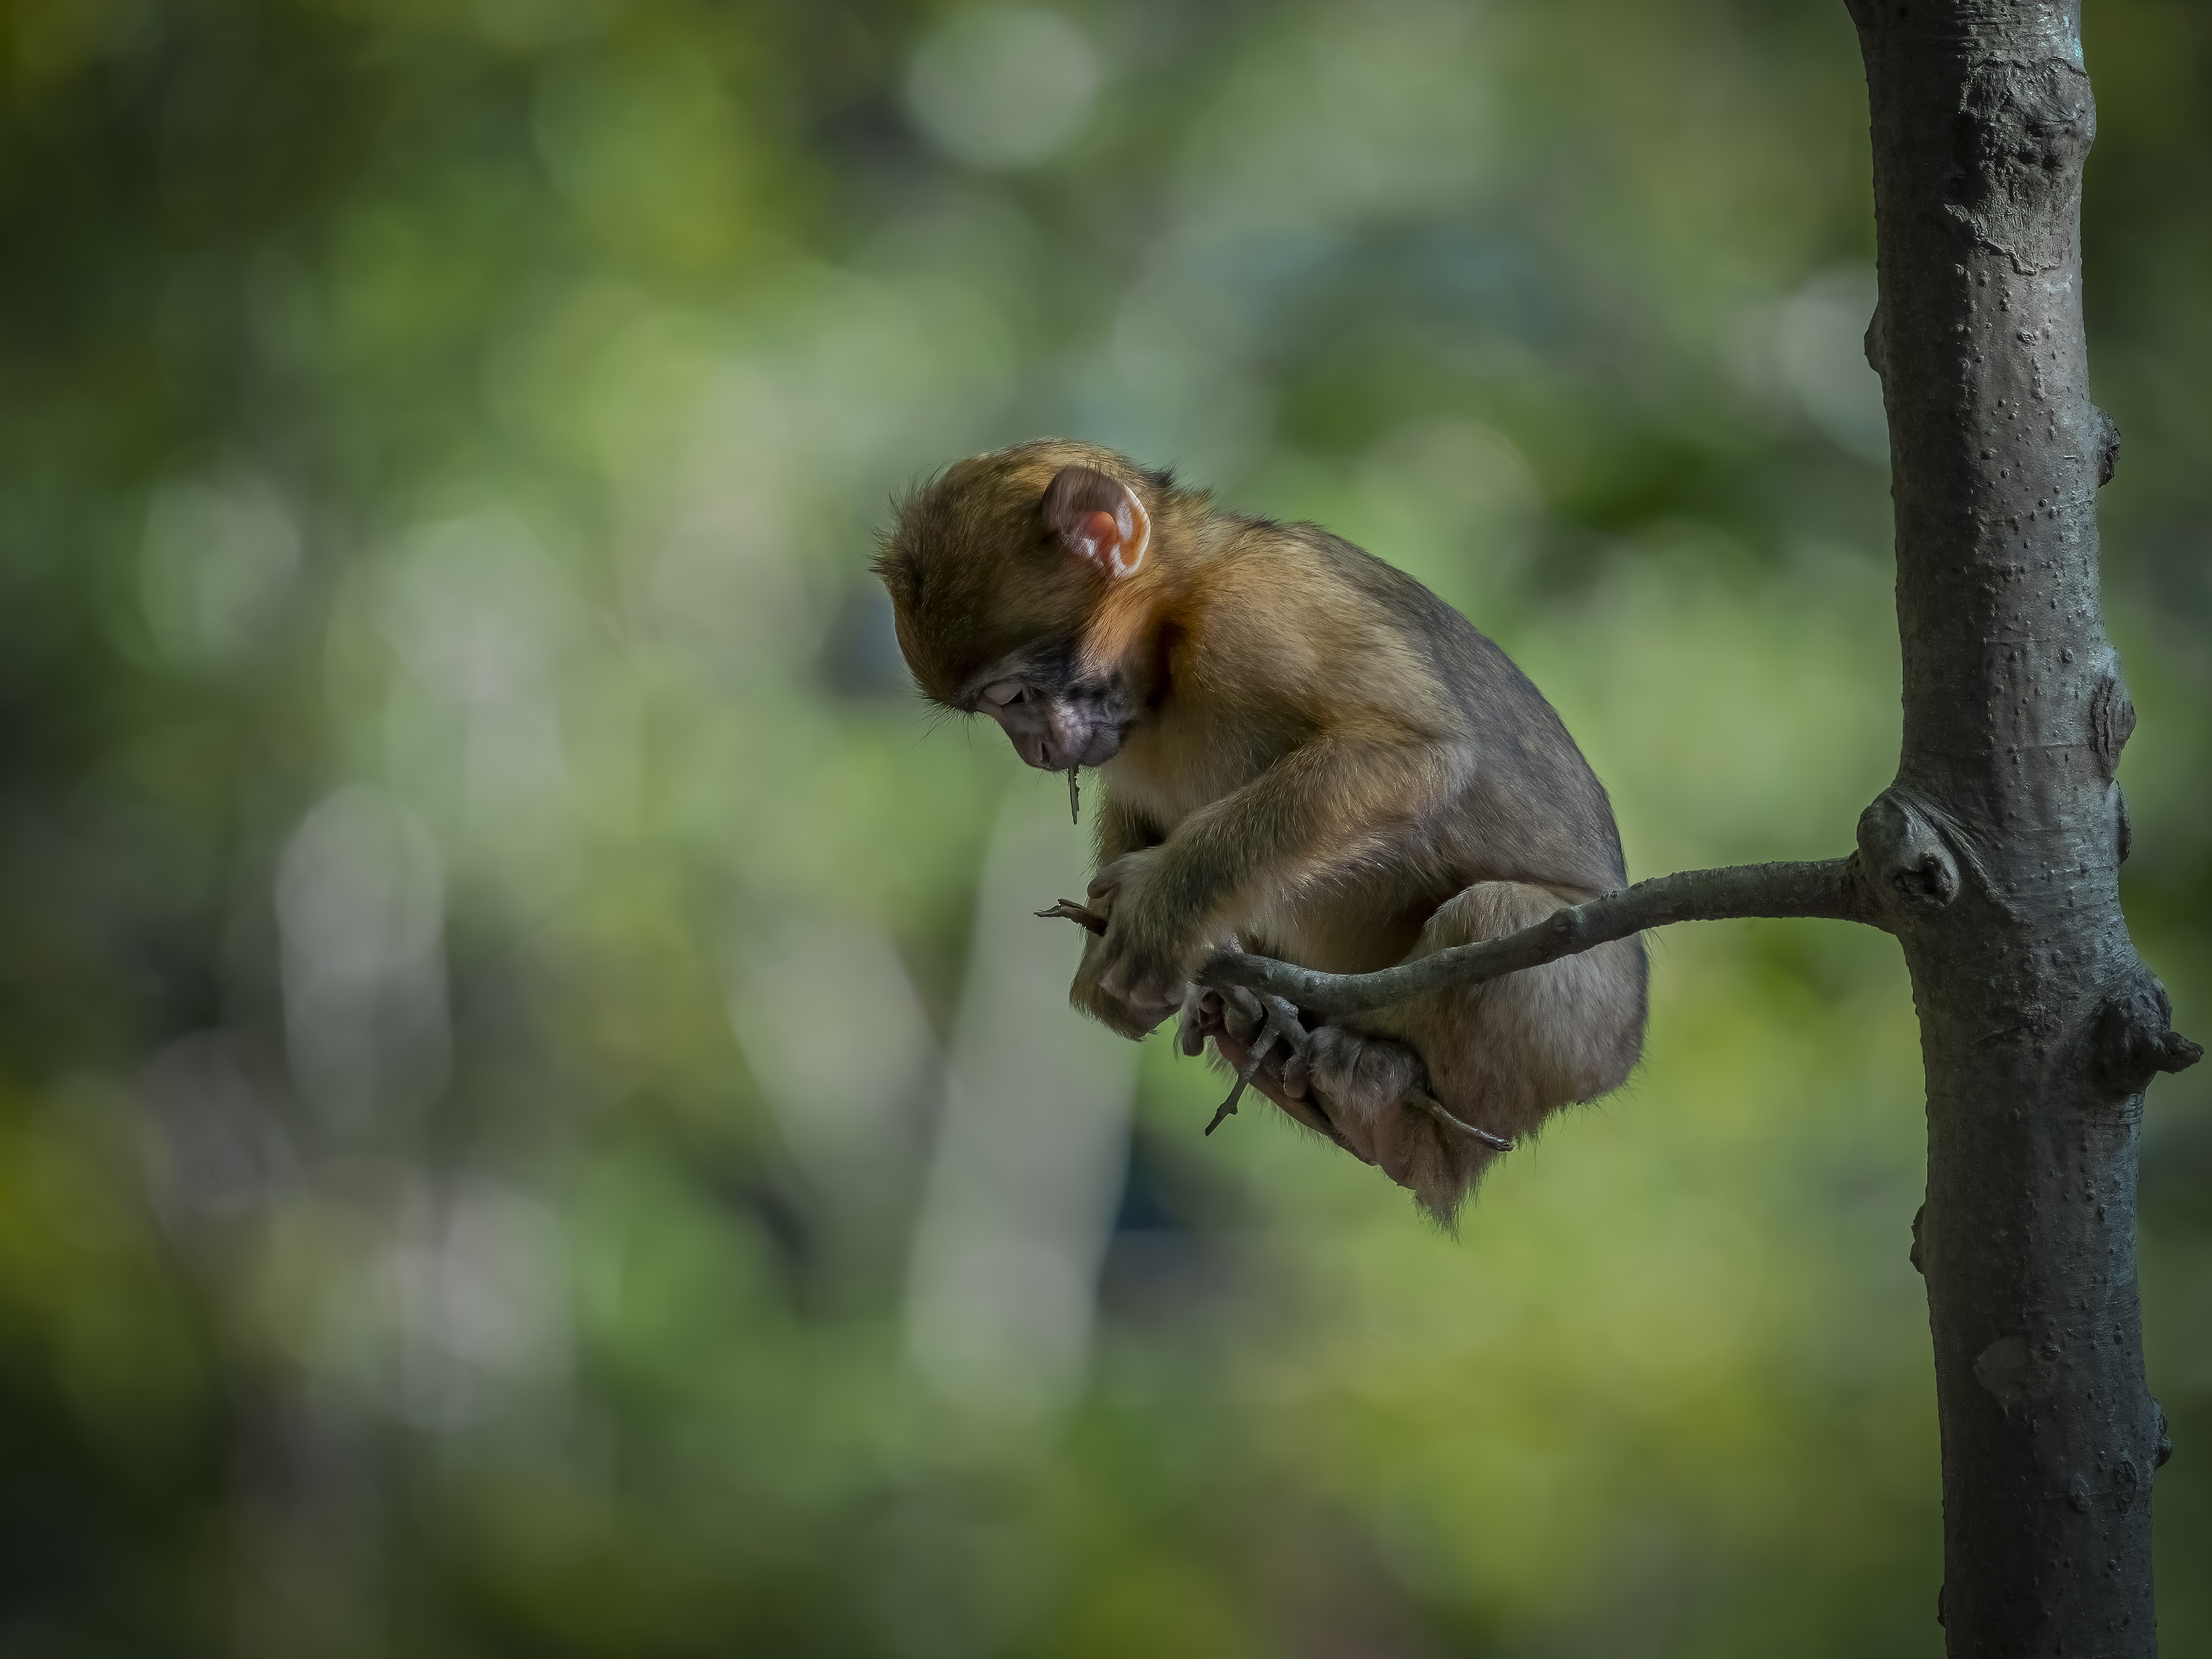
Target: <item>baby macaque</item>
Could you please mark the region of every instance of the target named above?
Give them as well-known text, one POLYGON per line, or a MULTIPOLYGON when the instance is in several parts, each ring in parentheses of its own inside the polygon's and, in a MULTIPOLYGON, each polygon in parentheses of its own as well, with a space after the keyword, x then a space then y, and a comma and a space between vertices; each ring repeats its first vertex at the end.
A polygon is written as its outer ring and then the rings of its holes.
MULTIPOLYGON (((1071 994, 1075 1006, 1133 1038, 1182 1009, 1188 1051, 1210 1036, 1233 1066, 1246 1063, 1253 1029, 1218 993, 1193 993, 1193 974, 1224 947, 1338 973, 1360 973, 1510 932, 1626 883, 1620 844, 1606 793, 1552 708, 1497 647, 1417 581, 1320 527, 1229 514, 1197 491, 1102 447, 1043 439, 959 461, 902 502, 876 567, 891 594, 901 647, 925 695, 948 709, 989 714, 1029 765, 1056 772, 1098 768, 1105 784, 1091 902, 1106 928, 1087 940, 1071 994)), ((1433 1214, 1449 1218, 1490 1161, 1559 1107, 1613 1090, 1637 1061, 1645 1018, 1645 954, 1632 937, 1485 983, 1314 1025, 1293 1054, 1277 1049, 1254 1081, 1278 1106, 1410 1188, 1433 1214)))

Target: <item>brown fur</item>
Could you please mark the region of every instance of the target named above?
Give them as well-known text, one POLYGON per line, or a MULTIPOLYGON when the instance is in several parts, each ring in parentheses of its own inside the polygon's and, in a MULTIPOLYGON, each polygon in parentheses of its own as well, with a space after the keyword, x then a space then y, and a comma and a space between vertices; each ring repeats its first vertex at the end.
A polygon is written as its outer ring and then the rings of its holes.
MULTIPOLYGON (((1042 703, 1081 733, 1105 732, 1097 899, 1109 913, 1109 933, 1088 945, 1071 994, 1076 1005, 1129 1036, 1142 1035, 1173 1008, 1206 957, 1226 944, 1323 969, 1357 973, 1510 930, 1625 883, 1619 840, 1606 794, 1550 706, 1495 646, 1415 581, 1314 525, 1279 525, 1216 511, 1206 497, 1096 447, 1043 440, 959 462, 904 503, 878 564, 894 601, 902 646, 926 694, 950 707, 1018 716, 1042 703), (1044 499, 1066 468, 1095 471, 1094 491, 1127 489, 1150 516, 1150 550, 1133 574, 1116 578, 1073 554, 1044 499), (1024 690, 1012 712, 979 701, 980 681, 1024 690)), ((1448 1216, 1495 1153, 1414 1110, 1401 1097, 1417 1079, 1463 1121, 1517 1139, 1557 1109, 1618 1086, 1638 1056, 1645 1011, 1644 952, 1631 939, 1522 973, 1319 1029, 1310 1064, 1262 1077, 1269 1096, 1309 1122, 1316 1100, 1340 1139, 1448 1216)), ((1016 735, 1033 764, 1057 755, 1016 735)))

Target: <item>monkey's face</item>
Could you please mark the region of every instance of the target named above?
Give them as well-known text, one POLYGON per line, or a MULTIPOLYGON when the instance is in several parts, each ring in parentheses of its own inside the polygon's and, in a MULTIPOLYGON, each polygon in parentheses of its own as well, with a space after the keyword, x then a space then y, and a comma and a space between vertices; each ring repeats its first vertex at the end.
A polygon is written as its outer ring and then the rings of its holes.
POLYGON ((997 720, 1025 763, 1049 772, 1102 766, 1116 754, 1138 712, 1126 690, 1115 682, 1090 683, 1073 681, 1054 663, 1033 658, 1005 664, 973 692, 969 707, 997 720))
MULTIPOLYGON (((1152 541, 1151 512, 1129 483, 1094 464, 1129 466, 1107 451, 1045 440, 961 462, 900 505, 898 522, 876 565, 891 598, 898 641, 924 695, 942 707, 993 717, 1028 765, 1052 771, 1103 765, 1115 755, 1144 706, 1127 646, 1100 629, 1117 595, 1125 601, 1142 595, 1152 541)), ((1143 604, 1120 605, 1124 634, 1143 604)))

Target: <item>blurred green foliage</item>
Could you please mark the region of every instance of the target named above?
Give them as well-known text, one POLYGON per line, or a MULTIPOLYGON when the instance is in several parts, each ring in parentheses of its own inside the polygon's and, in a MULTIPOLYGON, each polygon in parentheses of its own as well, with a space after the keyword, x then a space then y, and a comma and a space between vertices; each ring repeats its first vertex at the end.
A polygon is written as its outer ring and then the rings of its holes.
MULTIPOLYGON (((1025 915, 1076 882, 1085 850, 1055 792, 996 743, 921 720, 863 572, 887 495, 951 456, 1053 430, 1178 464, 1240 507, 1321 519, 1421 575, 1500 639, 1556 701, 1617 796, 1633 871, 1835 852, 1893 763, 1895 670, 1880 403, 1856 345, 1872 297, 1863 88, 1842 6, 1765 0, 1070 5, 1050 12, 884 0, 10 0, 0 15, 0 1654, 15 1655, 1523 1655, 1935 1654, 1940 1511, 1923 1297, 1905 1257, 1922 1146, 1911 1006, 1887 940, 1806 924, 1676 929, 1660 938, 1650 1056, 1630 1087, 1502 1167, 1453 1241, 1370 1173, 1249 1112, 1202 1141, 1211 1076, 1086 1032, 1058 1001, 1073 947, 1025 915)), ((2106 499, 2111 611, 2144 720, 2128 756, 2130 915, 2195 1035, 2212 994, 2209 310, 2212 20, 2184 0, 2094 0, 2085 28, 2101 111, 2085 216, 2094 361, 2128 451, 2106 499)), ((2180 1450, 2158 1491, 2166 1652, 2212 1653, 2212 1088, 2199 1072, 2153 1091, 2142 1188, 2150 1370, 2180 1450)))

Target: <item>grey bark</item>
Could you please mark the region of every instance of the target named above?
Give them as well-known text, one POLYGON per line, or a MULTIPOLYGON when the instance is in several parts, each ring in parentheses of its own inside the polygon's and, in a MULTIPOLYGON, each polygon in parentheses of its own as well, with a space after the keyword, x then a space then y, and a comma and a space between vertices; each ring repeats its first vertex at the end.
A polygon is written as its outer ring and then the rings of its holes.
POLYGON ((2117 432, 2087 396, 2078 227, 2081 177, 2095 119, 2080 46, 2078 4, 2058 0, 1852 0, 1870 91, 1881 299, 1867 347, 1885 387, 1892 445, 1905 728, 1898 779, 1861 822, 1860 848, 1871 872, 1919 872, 1918 881, 1881 883, 1912 978, 1927 1080, 1929 1178, 1917 1251, 1929 1291, 1942 1448, 1946 1581, 1940 1604, 1952 1656, 2154 1655, 2149 1492, 2162 1434, 2143 1373, 2135 1260, 2136 1170, 2143 1088, 2155 1071, 2189 1063, 2195 1048, 2169 1032, 2166 997, 2130 942, 2117 891, 2126 823, 2114 773, 2135 715, 2101 622, 2094 497, 2117 457, 2117 432))

